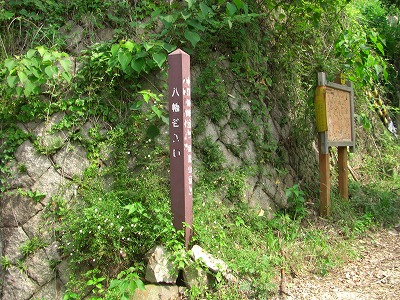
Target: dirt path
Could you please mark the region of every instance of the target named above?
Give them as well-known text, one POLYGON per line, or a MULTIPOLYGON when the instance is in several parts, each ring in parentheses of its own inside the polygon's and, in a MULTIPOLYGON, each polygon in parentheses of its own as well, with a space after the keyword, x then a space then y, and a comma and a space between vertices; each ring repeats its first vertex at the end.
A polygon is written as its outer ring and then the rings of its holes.
POLYGON ((286 289, 287 294, 277 299, 293 300, 294 299, 320 300, 324 299, 328 300, 335 299, 355 299, 359 300, 380 299, 389 300, 400 299, 400 236, 398 231, 394 230, 382 230, 356 242, 361 249, 361 258, 355 261, 350 262, 341 268, 333 271, 323 278, 312 275, 288 279, 286 289))

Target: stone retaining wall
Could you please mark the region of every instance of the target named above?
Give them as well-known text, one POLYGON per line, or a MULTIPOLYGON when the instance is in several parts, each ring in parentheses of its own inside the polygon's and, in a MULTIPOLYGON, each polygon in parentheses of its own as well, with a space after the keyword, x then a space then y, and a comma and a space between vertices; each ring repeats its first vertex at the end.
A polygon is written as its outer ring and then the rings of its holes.
MULTIPOLYGON (((68 279, 68 273, 65 260, 60 255, 54 229, 56 220, 52 217, 48 218, 44 217, 54 204, 54 197, 61 196, 66 202, 76 197, 78 188, 74 183, 73 178, 79 177, 89 165, 87 154, 83 145, 68 141, 69 132, 60 131, 50 134, 52 125, 56 124, 64 117, 61 112, 50 117, 47 122, 19 125, 22 130, 35 136, 36 146, 31 140, 27 140, 16 150, 15 159, 8 166, 12 174, 8 181, 7 192, 2 196, 0 204, 0 252, 2 256, 1 283, 0 287, 3 300, 47 299, 52 300, 62 299, 65 285, 68 279), (43 241, 44 245, 34 245, 39 241, 43 241)), ((254 177, 248 178, 244 196, 251 207, 264 210, 267 216, 272 216, 276 208, 286 204, 285 188, 292 186, 297 175, 290 165, 290 158, 287 154, 285 168, 287 172, 282 175, 272 165, 266 164, 261 167, 265 170, 254 177)), ((238 156, 229 150, 232 144, 244 143, 238 135, 246 129, 234 130, 229 124, 234 115, 228 115, 222 124, 215 124, 208 120, 204 132, 194 138, 200 140, 207 138, 216 143, 226 158, 225 167, 240 166, 247 164, 257 165, 255 144, 249 139, 242 146, 245 150, 238 156)), ((289 128, 280 126, 269 116, 264 120, 270 128, 268 133, 260 125, 260 135, 267 134, 277 143, 289 137, 289 128)), ((82 136, 88 137, 88 131, 94 124, 88 123, 80 128, 82 136)), ((251 113, 250 108, 246 105, 243 109, 251 113)), ((194 112, 194 124, 199 116, 194 112)), ((231 103, 232 108, 236 107, 236 103, 231 103)))

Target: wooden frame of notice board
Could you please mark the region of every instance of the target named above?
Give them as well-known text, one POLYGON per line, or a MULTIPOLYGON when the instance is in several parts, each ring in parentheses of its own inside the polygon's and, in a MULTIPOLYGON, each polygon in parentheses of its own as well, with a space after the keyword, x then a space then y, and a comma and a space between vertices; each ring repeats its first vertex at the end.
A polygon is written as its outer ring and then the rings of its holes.
POLYGON ((323 216, 329 216, 331 207, 330 196, 330 158, 329 147, 337 147, 338 151, 338 166, 339 194, 342 199, 348 200, 348 177, 347 148, 349 147, 352 153, 355 149, 354 101, 354 94, 351 81, 346 83, 342 75, 338 76, 335 83, 327 82, 325 73, 318 73, 318 86, 315 92, 315 103, 316 122, 318 134, 319 167, 320 197, 320 214, 323 216))
POLYGON ((340 146, 349 147, 351 152, 354 152, 355 146, 354 102, 354 93, 351 81, 342 84, 330 82, 327 81, 325 73, 321 72, 318 75, 318 85, 315 98, 315 106, 317 129, 320 134, 321 142, 321 150, 324 154, 328 153, 329 147, 338 147, 340 146))

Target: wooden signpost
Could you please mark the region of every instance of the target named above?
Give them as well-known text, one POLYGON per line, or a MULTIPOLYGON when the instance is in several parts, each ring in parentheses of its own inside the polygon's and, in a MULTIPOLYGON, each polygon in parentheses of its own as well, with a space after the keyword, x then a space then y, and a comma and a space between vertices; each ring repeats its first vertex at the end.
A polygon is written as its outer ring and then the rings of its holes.
POLYGON ((320 214, 323 216, 329 216, 331 207, 330 196, 330 173, 329 162, 330 156, 329 151, 329 147, 338 147, 339 183, 339 194, 342 199, 348 200, 348 177, 347 154, 347 146, 353 153, 355 146, 354 109, 354 94, 351 81, 346 83, 342 77, 337 78, 335 83, 327 82, 325 73, 318 73, 318 86, 315 93, 315 102, 316 122, 318 134, 319 160, 320 184, 320 214))
POLYGON ((168 57, 169 70, 168 75, 169 111, 170 145, 170 174, 171 196, 171 208, 173 215, 173 221, 174 227, 178 230, 185 229, 185 245, 187 249, 193 232, 191 230, 193 223, 193 215, 192 208, 193 204, 192 175, 192 159, 191 124, 191 96, 190 73, 190 55, 179 49, 171 53, 168 57))

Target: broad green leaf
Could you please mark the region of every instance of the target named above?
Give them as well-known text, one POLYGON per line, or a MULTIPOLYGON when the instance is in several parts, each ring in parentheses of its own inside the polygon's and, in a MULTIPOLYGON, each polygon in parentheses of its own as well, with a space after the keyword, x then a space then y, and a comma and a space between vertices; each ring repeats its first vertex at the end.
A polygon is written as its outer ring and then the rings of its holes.
POLYGON ((128 214, 131 214, 136 211, 136 207, 132 204, 129 205, 124 206, 124 208, 128 210, 128 214))
POLYGON ((51 53, 47 51, 45 51, 43 57, 43 62, 49 61, 53 61, 54 59, 51 53))
POLYGON ((137 287, 141 290, 145 290, 145 286, 143 282, 139 279, 137 279, 135 280, 137 287))
POLYGON ((228 19, 227 20, 229 28, 230 29, 232 29, 233 24, 232 23, 231 19, 230 18, 228 19))
POLYGON ((9 87, 14 88, 18 80, 18 77, 16 76, 7 76, 7 82, 9 86, 9 87))
POLYGON ((71 62, 69 59, 63 59, 58 62, 60 63, 64 70, 64 71, 69 72, 70 68, 71 62))
POLYGON ((161 53, 153 53, 153 55, 152 56, 154 61, 155 61, 159 68, 161 68, 164 62, 166 61, 167 57, 165 54, 161 53))
POLYGON ((377 44, 376 42, 376 46, 383 56, 384 54, 385 56, 384 49, 384 48, 382 44, 378 42, 377 44))
POLYGON ((191 42, 191 43, 194 48, 199 41, 200 41, 200 37, 198 33, 192 31, 186 30, 184 34, 184 36, 187 40, 191 42))
POLYGON ((341 40, 337 43, 336 43, 335 47, 338 48, 342 46, 345 42, 344 40, 341 40))
POLYGON ((6 59, 4 63, 4 64, 7 68, 9 72, 17 66, 17 62, 13 59, 6 59))
POLYGON ((376 74, 378 75, 383 71, 383 67, 381 65, 375 64, 374 69, 375 67, 376 74))
POLYGON ((161 119, 164 123, 168 125, 169 123, 169 118, 163 115, 162 114, 161 119))
POLYGON ((148 103, 150 99, 150 96, 149 91, 141 91, 138 93, 142 94, 143 98, 146 103, 148 103))
POLYGON ((86 284, 87 285, 93 285, 94 284, 94 280, 90 279, 92 280, 88 280, 86 284))
POLYGON ((190 26, 194 28, 195 29, 199 30, 203 32, 205 31, 205 27, 199 22, 195 20, 188 20, 186 23, 190 26))
POLYGON ((176 18, 174 16, 170 15, 166 16, 160 16, 160 19, 167 30, 176 20, 176 18))
POLYGON ((378 34, 376 32, 372 31, 370 35, 369 36, 369 37, 373 43, 376 43, 377 42, 378 34))
POLYGON ((360 44, 360 49, 364 51, 364 52, 368 52, 370 50, 370 46, 369 46, 365 44, 360 44))
POLYGON ((191 6, 197 1, 195 0, 184 0, 188 3, 188 7, 191 8, 191 6))
POLYGON ((68 72, 62 72, 61 75, 67 82, 70 82, 72 79, 72 75, 68 72))
POLYGON ((162 47, 169 53, 175 50, 176 48, 176 46, 166 43, 163 43, 162 47))
POLYGON ((38 78, 42 77, 43 74, 42 71, 37 68, 33 66, 29 68, 29 69, 36 78, 38 78))
POLYGON ((20 97, 22 96, 23 92, 24 89, 20 86, 17 86, 16 89, 17 96, 20 97))
POLYGON ((129 65, 132 59, 132 57, 131 53, 122 49, 121 50, 118 54, 118 61, 120 62, 122 70, 125 71, 129 65))
POLYGON ((14 16, 14 13, 3 9, 0 12, 0 21, 9 20, 14 16))
POLYGON ((202 12, 203 17, 207 17, 209 15, 207 14, 211 14, 213 13, 212 9, 203 2, 201 2, 200 5, 199 5, 202 12))
POLYGON ((385 81, 388 81, 388 73, 386 69, 386 67, 383 71, 383 74, 385 81))
POLYGON ((369 55, 367 59, 366 66, 370 67, 374 66, 376 69, 376 65, 377 66, 379 62, 377 64, 375 57, 371 55, 369 55))
POLYGON ((185 11, 181 12, 181 14, 184 20, 186 20, 190 18, 192 14, 190 14, 192 13, 188 11, 185 11))
POLYGON ((129 109, 132 110, 138 110, 142 108, 143 102, 144 101, 140 100, 138 101, 137 101, 129 106, 129 109))
POLYGON ((135 45, 132 41, 126 41, 125 46, 130 52, 132 52, 135 45))
POLYGON ((63 56, 62 53, 61 53, 57 51, 52 51, 51 54, 53 57, 53 59, 52 60, 61 58, 63 56))
POLYGON ((32 49, 28 50, 28 51, 26 55, 27 58, 31 58, 35 55, 36 51, 35 49, 32 49))
MULTIPOLYGON (((154 69, 156 66, 156 64, 154 60, 152 59, 147 59, 146 61, 145 59, 145 64, 150 68, 149 69, 154 69)), ((145 70, 149 68, 146 68, 144 68, 145 71, 147 71, 145 70)))
MULTIPOLYGON (((21 63, 26 67, 26 71, 31 71, 32 61, 31 59, 27 59, 25 58, 21 60, 21 63)), ((29 74, 29 72, 26 73, 29 74)))
POLYGON ((155 139, 154 138, 159 135, 160 131, 158 127, 154 125, 150 125, 147 129, 146 132, 146 136, 151 139, 155 139))
POLYGON ((152 106, 152 109, 155 114, 160 118, 162 114, 162 111, 155 106, 152 106))
POLYGON ((43 57, 43 56, 47 51, 43 46, 39 46, 38 45, 37 50, 42 57, 43 57))
POLYGON ((386 40, 382 37, 379 35, 378 34, 378 38, 381 43, 385 46, 386 46, 386 40))
POLYGON ((24 86, 24 94, 27 98, 28 97, 33 93, 37 86, 37 85, 33 83, 29 80, 29 79, 25 81, 24 86))
POLYGON ((48 66, 45 68, 45 72, 46 74, 49 78, 53 78, 54 75, 58 73, 58 68, 55 66, 48 66))
POLYGON ((134 280, 130 280, 129 285, 127 289, 128 289, 130 293, 134 293, 137 287, 137 285, 135 281, 134 280))
POLYGON ((233 1, 238 9, 244 8, 243 7, 243 1, 241 0, 233 0, 233 1))
POLYGON ((153 45, 155 44, 150 44, 145 42, 144 44, 143 42, 143 46, 144 46, 146 51, 148 51, 155 46, 153 45))
POLYGON ((111 53, 113 57, 116 57, 119 49, 120 49, 120 45, 118 44, 113 44, 111 47, 111 53))
POLYGON ((135 60, 132 60, 131 65, 132 69, 138 73, 140 73, 142 71, 145 64, 145 60, 143 58, 139 58, 135 60))
MULTIPOLYGON (((243 8, 246 15, 248 15, 249 10, 248 9, 248 5, 245 3, 243 3, 243 8)), ((256 16, 256 14, 253 15, 256 16)))
POLYGON ((235 5, 229 2, 227 4, 227 11, 230 16, 232 16, 236 13, 237 9, 235 5))
POLYGON ((25 72, 21 71, 18 72, 18 76, 19 78, 21 83, 25 83, 24 82, 27 78, 27 76, 25 72))
POLYGON ((158 8, 156 9, 151 13, 151 17, 154 18, 158 17, 160 15, 161 11, 161 10, 162 9, 158 8))
POLYGON ((142 58, 147 56, 149 54, 145 51, 142 51, 138 52, 135 56, 135 58, 142 58))

